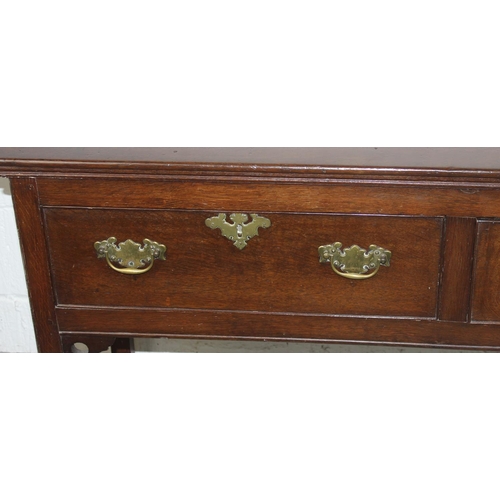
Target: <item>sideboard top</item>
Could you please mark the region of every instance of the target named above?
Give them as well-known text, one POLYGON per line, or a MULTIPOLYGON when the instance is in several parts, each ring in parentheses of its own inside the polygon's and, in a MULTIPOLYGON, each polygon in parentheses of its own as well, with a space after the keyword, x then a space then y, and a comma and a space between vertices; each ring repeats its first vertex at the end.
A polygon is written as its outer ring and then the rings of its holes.
POLYGON ((51 148, 0 148, 0 175, 11 177, 35 176, 70 177, 127 177, 131 176, 152 177, 212 177, 229 176, 243 178, 266 178, 298 180, 302 178, 317 179, 321 181, 347 179, 394 181, 430 182, 430 175, 437 182, 500 182, 500 148, 390 148, 348 148, 344 147, 304 148, 227 148, 221 147, 179 148, 97 148, 93 147, 51 148))
POLYGON ((117 147, 88 147, 60 148, 54 147, 38 148, 0 148, 0 161, 2 165, 8 160, 29 160, 83 162, 124 162, 176 164, 181 163, 208 164, 245 164, 268 165, 325 166, 390 167, 431 168, 500 169, 500 148, 481 148, 397 147, 363 148, 331 147, 298 147, 294 148, 264 147, 200 147, 178 148, 156 147, 117 147))

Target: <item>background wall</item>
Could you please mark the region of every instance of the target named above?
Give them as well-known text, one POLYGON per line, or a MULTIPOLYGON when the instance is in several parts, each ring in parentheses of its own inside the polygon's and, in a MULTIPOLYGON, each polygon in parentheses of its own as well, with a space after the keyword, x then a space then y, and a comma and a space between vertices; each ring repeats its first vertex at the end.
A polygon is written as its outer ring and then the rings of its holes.
POLYGON ((0 177, 0 352, 36 352, 36 344, 27 294, 27 290, 25 281, 17 231, 8 181, 0 177))
MULTIPOLYGON (((19 243, 8 179, 0 178, 0 352, 37 352, 19 243)), ((344 345, 305 343, 261 342, 214 341, 202 340, 198 341, 170 339, 135 339, 135 351, 150 352, 443 352, 443 350, 373 346, 344 345)))

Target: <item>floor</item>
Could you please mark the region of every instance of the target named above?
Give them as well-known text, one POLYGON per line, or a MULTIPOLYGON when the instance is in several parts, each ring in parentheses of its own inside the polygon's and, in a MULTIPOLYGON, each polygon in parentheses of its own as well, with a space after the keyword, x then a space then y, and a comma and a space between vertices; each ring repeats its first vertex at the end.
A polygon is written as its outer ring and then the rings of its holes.
POLYGON ((278 342, 240 341, 204 340, 160 339, 134 339, 135 352, 142 352, 209 353, 335 353, 445 353, 472 352, 467 350, 437 349, 381 346, 359 345, 352 344, 348 345, 333 344, 278 342))

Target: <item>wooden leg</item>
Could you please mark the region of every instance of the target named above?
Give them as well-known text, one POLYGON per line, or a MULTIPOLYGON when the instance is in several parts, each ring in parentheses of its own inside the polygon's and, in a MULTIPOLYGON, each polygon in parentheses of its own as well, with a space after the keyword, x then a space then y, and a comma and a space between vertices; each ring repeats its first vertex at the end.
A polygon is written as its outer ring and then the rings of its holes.
POLYGON ((46 353, 62 352, 61 340, 58 332, 55 311, 55 299, 51 284, 49 264, 49 254, 45 237, 43 216, 40 208, 36 181, 32 178, 11 179, 11 186, 17 224, 19 229, 20 241, 27 281, 33 320, 36 334, 36 339, 39 352, 46 353))
POLYGON ((133 338, 125 338, 121 337, 123 338, 117 338, 116 341, 112 344, 111 349, 113 353, 129 353, 134 352, 133 345, 133 338))

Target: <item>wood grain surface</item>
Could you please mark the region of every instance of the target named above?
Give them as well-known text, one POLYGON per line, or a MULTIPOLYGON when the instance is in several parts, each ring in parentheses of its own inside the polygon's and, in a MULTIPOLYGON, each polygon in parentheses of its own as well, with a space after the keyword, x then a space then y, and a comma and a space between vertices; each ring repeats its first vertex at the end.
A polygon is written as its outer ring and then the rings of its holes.
POLYGON ((443 252, 443 269, 440 296, 439 319, 443 320, 467 322, 470 318, 470 306, 474 252, 477 227, 476 218, 461 218, 447 217, 445 221, 445 234, 443 252))
POLYGON ((301 315, 288 314, 284 315, 242 312, 191 310, 162 310, 87 308, 58 307, 57 313, 62 332, 72 332, 74 339, 78 332, 93 332, 98 335, 149 337, 196 338, 248 340, 270 340, 322 342, 365 343, 396 345, 446 347, 474 347, 482 349, 500 349, 500 329, 498 325, 484 324, 472 324, 440 321, 375 318, 370 319, 341 317, 301 315))
POLYGON ((143 180, 137 181, 128 179, 102 180, 39 179, 39 185, 41 204, 45 206, 61 206, 162 209, 193 209, 222 211, 226 210, 255 212, 262 211, 273 211, 325 213, 408 215, 468 217, 500 217, 499 190, 491 188, 434 187, 429 185, 407 186, 388 186, 375 184, 355 183, 334 184, 310 183, 257 182, 253 178, 233 182, 229 179, 218 181, 143 180))
POLYGON ((500 323, 500 260, 497 255, 500 255, 500 222, 494 221, 480 221, 478 225, 478 229, 474 276, 474 283, 472 305, 472 320, 478 322, 495 322, 500 323))
POLYGON ((307 215, 275 213, 259 213, 272 221, 272 227, 259 230, 259 235, 251 239, 245 249, 239 250, 217 230, 212 230, 205 225, 205 219, 218 214, 211 212, 177 211, 45 209, 55 287, 59 304, 143 307, 207 308, 212 309, 422 317, 436 317, 442 225, 441 219, 388 217, 307 215), (329 264, 319 264, 318 247, 340 241, 347 247, 356 244, 366 249, 373 243, 392 251, 391 267, 382 267, 376 276, 367 280, 350 280, 336 275, 329 264), (130 239, 141 244, 145 237, 167 246, 166 262, 157 261, 150 272, 137 276, 126 276, 113 271, 103 259, 97 259, 93 243, 112 237, 118 238, 118 243, 130 239))
POLYGON ((38 352, 61 352, 62 346, 60 341, 54 307, 55 307, 54 295, 50 278, 49 259, 45 236, 45 230, 41 211, 39 204, 36 179, 12 179, 11 184, 12 194, 20 240, 33 320, 36 333, 38 352))
POLYGON ((302 340, 464 347, 500 349, 500 265, 497 258, 500 245, 500 148, 0 148, 0 175, 10 176, 39 348, 45 352, 62 350, 59 328, 67 351, 78 338, 87 339, 94 351, 115 341, 116 350, 128 350, 127 338, 138 336, 178 336, 188 338, 218 338, 302 340), (391 265, 369 280, 351 281, 336 275, 328 264, 319 264, 318 247, 339 241, 346 246, 378 244, 392 251, 391 265), (145 237, 167 245, 166 261, 157 262, 145 275, 127 276, 117 273, 95 255, 94 242, 112 237, 141 243, 145 237), (222 213, 257 213, 273 221, 240 251, 217 230, 208 229, 204 219, 222 213))

